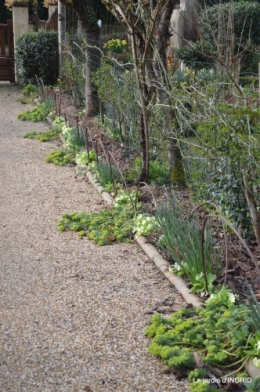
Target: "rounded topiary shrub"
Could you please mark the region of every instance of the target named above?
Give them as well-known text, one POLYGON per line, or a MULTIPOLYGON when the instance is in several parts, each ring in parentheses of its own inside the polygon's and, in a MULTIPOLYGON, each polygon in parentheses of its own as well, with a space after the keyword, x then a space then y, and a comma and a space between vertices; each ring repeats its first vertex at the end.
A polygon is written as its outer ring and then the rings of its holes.
POLYGON ((18 78, 20 83, 29 84, 27 83, 36 84, 36 77, 41 78, 45 84, 54 84, 57 80, 59 72, 59 61, 58 38, 58 32, 50 32, 40 31, 38 32, 31 33, 18 36, 15 58, 17 65, 18 78))

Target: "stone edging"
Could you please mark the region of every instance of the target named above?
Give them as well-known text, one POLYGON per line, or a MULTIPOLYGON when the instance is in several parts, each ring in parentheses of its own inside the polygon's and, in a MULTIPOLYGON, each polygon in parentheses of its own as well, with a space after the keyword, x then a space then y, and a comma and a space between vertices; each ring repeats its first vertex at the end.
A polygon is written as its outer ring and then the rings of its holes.
MULTIPOLYGON (((147 255, 154 263, 157 267, 171 283, 175 286, 178 291, 183 297, 188 304, 191 304, 195 307, 201 307, 202 303, 197 296, 189 292, 186 282, 178 276, 174 274, 169 272, 170 265, 160 254, 154 246, 147 241, 146 237, 140 236, 136 236, 135 240, 147 255)), ((114 200, 112 196, 108 192, 104 191, 104 187, 94 180, 90 172, 87 168, 86 175, 90 182, 97 190, 101 195, 104 200, 109 204, 113 204, 114 200)))

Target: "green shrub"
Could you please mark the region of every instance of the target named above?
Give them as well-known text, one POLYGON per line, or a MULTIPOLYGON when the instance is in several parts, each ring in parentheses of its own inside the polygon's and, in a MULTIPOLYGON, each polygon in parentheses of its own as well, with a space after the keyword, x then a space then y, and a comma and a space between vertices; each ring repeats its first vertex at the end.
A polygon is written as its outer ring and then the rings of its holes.
POLYGON ((249 86, 256 88, 258 88, 259 82, 259 81, 258 77, 248 76, 241 76, 239 80, 239 83, 242 87, 249 86))
MULTIPOLYGON (((154 159, 156 160, 150 160, 149 178, 151 182, 152 181, 156 182, 161 185, 162 185, 169 182, 169 170, 166 164, 158 159, 154 159)), ((136 157, 134 162, 134 166, 130 167, 125 170, 124 174, 128 182, 135 182, 141 169, 142 163, 142 161, 140 157, 136 157)))
POLYGON ((38 90, 36 86, 31 84, 29 84, 23 89, 23 93, 25 96, 29 96, 37 92, 38 92, 38 90))
POLYGON ((50 32, 40 31, 32 33, 20 35, 17 41, 17 45, 16 49, 15 58, 17 64, 18 76, 21 83, 26 83, 36 84, 36 77, 41 78, 45 84, 52 84, 56 83, 58 77, 59 71, 58 39, 58 32, 50 32))
POLYGON ((24 104, 34 104, 35 99, 38 97, 39 97, 38 90, 38 89, 35 85, 29 84, 23 90, 23 97, 21 97, 17 100, 20 102, 24 104))

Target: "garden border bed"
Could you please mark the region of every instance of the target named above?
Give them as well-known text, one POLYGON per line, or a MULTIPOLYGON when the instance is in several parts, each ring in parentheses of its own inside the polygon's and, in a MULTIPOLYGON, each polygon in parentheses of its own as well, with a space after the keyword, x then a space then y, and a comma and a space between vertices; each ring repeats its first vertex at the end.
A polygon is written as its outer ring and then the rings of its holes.
MULTIPOLYGON (((203 304, 197 295, 190 293, 186 282, 181 278, 173 273, 169 272, 170 265, 168 261, 164 259, 153 245, 147 241, 146 237, 142 236, 135 236, 135 240, 142 249, 146 254, 153 262, 156 266, 164 275, 168 279, 170 283, 174 285, 177 290, 183 297, 187 304, 190 304, 195 307, 201 307, 203 304)), ((94 180, 92 176, 90 171, 86 168, 86 176, 90 182, 102 197, 108 204, 113 204, 113 197, 109 193, 105 191, 103 186, 94 180)), ((255 366, 252 359, 251 359, 244 365, 249 375, 252 379, 260 376, 260 369, 255 366)))
MULTIPOLYGON (((169 271, 170 267, 170 263, 161 256, 156 247, 147 241, 147 238, 143 236, 135 236, 135 240, 145 253, 156 266, 164 275, 170 283, 174 285, 177 290, 182 296, 187 303, 197 308, 203 306, 203 302, 196 294, 190 293, 187 283, 181 278, 175 274, 169 271)), ((109 205, 113 205, 114 199, 111 194, 107 192, 103 186, 94 179, 90 171, 86 165, 82 166, 76 165, 76 174, 84 174, 91 184, 98 192, 106 203, 109 205), (79 173, 77 173, 77 168, 79 169, 79 173)), ((260 376, 260 369, 255 366, 252 359, 251 359, 245 364, 245 368, 252 379, 260 376)), ((51 125, 53 125, 52 121, 48 117, 47 120, 51 125)), ((60 134, 60 139, 64 145, 64 140, 60 134)))

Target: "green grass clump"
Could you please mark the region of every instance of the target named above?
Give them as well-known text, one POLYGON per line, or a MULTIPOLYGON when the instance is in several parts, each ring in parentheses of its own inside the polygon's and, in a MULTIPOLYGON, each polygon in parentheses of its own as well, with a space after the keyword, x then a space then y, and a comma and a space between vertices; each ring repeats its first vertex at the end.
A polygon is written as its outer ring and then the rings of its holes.
POLYGON ((176 198, 172 196, 156 208, 156 216, 158 227, 162 235, 158 244, 163 249, 167 251, 174 261, 176 266, 182 273, 188 277, 192 285, 192 292, 198 292, 207 291, 210 295, 214 290, 214 280, 220 275, 221 267, 220 258, 213 245, 212 235, 210 229, 205 230, 204 250, 201 246, 201 233, 195 217, 187 219, 181 205, 176 198))
POLYGON ((46 132, 30 132, 24 135, 24 138, 34 139, 38 140, 42 142, 45 142, 54 140, 58 138, 61 132, 60 130, 52 129, 46 132))
POLYGON ((111 167, 107 162, 103 161, 100 161, 97 166, 97 168, 99 175, 99 180, 102 186, 103 184, 104 188, 107 184, 112 183, 110 184, 116 183, 120 183, 121 181, 121 176, 117 168, 117 167, 111 165, 111 167))
POLYGON ((44 161, 48 163, 52 163, 59 166, 65 166, 69 164, 75 164, 75 155, 74 153, 70 153, 63 151, 59 150, 51 153, 46 157, 44 161))
POLYGON ((18 119, 19 119, 23 121, 29 120, 27 121, 37 122, 46 120, 48 115, 51 111, 53 107, 53 105, 51 101, 46 101, 48 102, 45 102, 35 108, 31 110, 26 110, 22 113, 18 115, 18 119))
POLYGON ((98 213, 92 213, 88 214, 85 212, 64 214, 58 224, 58 230, 61 231, 69 230, 76 231, 79 236, 86 236, 100 246, 110 244, 115 241, 124 242, 129 242, 132 237, 132 232, 134 224, 133 221, 134 211, 130 205, 116 207, 114 206, 110 209, 106 209, 98 213))

